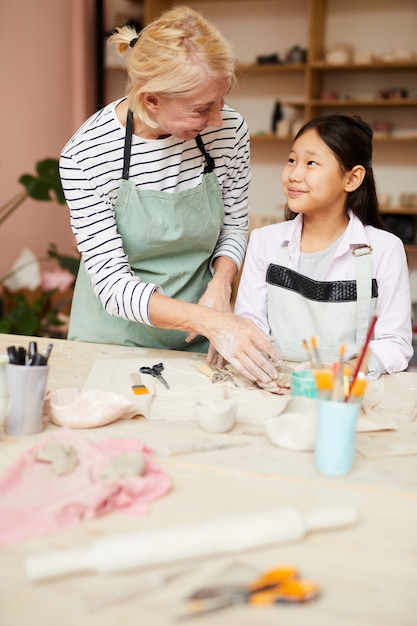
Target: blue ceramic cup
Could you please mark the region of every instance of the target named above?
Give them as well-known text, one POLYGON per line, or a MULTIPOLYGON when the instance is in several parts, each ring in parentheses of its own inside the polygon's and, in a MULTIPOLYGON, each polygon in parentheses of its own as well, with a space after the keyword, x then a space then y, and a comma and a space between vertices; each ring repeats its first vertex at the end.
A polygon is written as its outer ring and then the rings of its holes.
POLYGON ((340 402, 319 400, 317 411, 317 426, 315 450, 315 462, 317 470, 322 473, 331 476, 342 475, 351 471, 355 454, 356 426, 360 403, 340 402))
POLYGON ((309 370, 305 369, 307 370, 294 371, 291 373, 290 380, 290 386, 291 396, 296 397, 301 397, 318 398, 318 393, 313 370, 309 370))

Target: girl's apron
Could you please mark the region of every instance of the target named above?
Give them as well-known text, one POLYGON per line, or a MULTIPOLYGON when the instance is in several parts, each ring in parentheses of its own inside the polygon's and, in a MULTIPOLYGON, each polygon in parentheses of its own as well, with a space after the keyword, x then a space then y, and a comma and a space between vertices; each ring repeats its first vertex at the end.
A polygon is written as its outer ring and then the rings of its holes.
POLYGON ((339 347, 345 343, 347 358, 351 358, 354 354, 358 354, 365 340, 370 321, 375 310, 378 292, 376 280, 372 279, 371 248, 366 245, 353 249, 356 280, 348 281, 315 281, 288 268, 289 260, 288 246, 284 245, 279 249, 277 263, 268 267, 266 278, 268 294, 268 320, 271 331, 283 359, 298 362, 305 361, 307 357, 303 345, 304 340, 310 342, 312 336, 316 337, 321 358, 325 364, 329 364, 339 359, 339 347))
MULTIPOLYGON (((212 277, 209 269, 209 265, 224 219, 224 209, 222 195, 214 169, 214 161, 206 151, 200 136, 196 136, 196 141, 205 159, 206 164, 202 183, 195 188, 175 193, 137 189, 136 185, 129 179, 130 154, 133 128, 133 117, 129 110, 126 128, 123 175, 114 208, 118 231, 123 241, 123 247, 133 272, 141 281, 161 285, 164 295, 180 300, 197 303, 212 277)), ((208 340, 200 335, 191 343, 185 343, 186 332, 166 330, 109 315, 94 292, 83 263, 81 262, 73 297, 68 339, 155 348, 197 351, 208 351, 208 340)))

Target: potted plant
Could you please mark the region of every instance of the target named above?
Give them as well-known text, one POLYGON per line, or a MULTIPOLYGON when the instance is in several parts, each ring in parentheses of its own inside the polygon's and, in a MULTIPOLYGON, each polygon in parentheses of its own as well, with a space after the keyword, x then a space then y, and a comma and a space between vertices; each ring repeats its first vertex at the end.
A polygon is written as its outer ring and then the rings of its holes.
MULTIPOLYGON (((66 325, 59 316, 62 305, 68 306, 68 293, 64 299, 64 302, 60 302, 57 288, 44 290, 40 289, 33 293, 22 291, 15 293, 10 293, 4 284, 14 273, 21 270, 21 266, 13 269, 0 278, 0 332, 16 334, 42 336, 62 335, 58 328, 66 325)), ((0 207, 0 227, 27 198, 43 201, 55 201, 59 204, 66 204, 59 174, 59 164, 57 159, 48 158, 36 163, 36 175, 24 174, 19 178, 19 182, 23 185, 24 189, 0 207)), ((37 263, 48 261, 57 263, 61 269, 71 273, 73 287, 79 264, 79 257, 60 254, 54 244, 50 245, 45 257, 35 259, 37 263)))

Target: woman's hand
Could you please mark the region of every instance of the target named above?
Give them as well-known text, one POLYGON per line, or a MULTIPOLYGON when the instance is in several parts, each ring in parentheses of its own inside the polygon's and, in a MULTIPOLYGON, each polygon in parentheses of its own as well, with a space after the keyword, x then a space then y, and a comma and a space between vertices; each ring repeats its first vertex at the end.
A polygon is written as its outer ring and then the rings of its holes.
MULTIPOLYGON (((225 312, 230 312, 231 310, 230 302, 232 289, 230 284, 226 278, 218 272, 208 284, 206 290, 199 300, 198 304, 215 309, 216 311, 225 312)), ((218 367, 223 367, 225 362, 222 356, 218 354, 215 348, 210 343, 207 361, 212 364, 218 367)), ((189 333, 187 336, 185 341, 188 343, 192 341, 198 336, 197 333, 189 333)))
POLYGON ((210 347, 237 370, 250 380, 262 384, 266 384, 276 379, 278 375, 274 364, 282 362, 281 356, 273 345, 273 338, 265 333, 251 320, 226 312, 216 312, 206 309, 211 312, 206 317, 203 312, 201 323, 206 329, 200 333, 207 337, 210 342, 210 347))

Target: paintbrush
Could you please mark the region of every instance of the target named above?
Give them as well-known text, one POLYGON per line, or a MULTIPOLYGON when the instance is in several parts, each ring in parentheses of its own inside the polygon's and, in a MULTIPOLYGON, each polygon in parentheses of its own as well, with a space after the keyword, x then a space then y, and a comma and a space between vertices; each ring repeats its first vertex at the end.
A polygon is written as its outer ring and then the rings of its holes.
POLYGON ((353 386, 356 380, 359 373, 370 341, 374 330, 377 319, 377 315, 374 315, 369 326, 366 338, 364 343, 355 369, 353 375, 348 397, 345 400, 349 400, 350 395, 353 386))
POLYGON ((303 340, 303 346, 307 356, 311 368, 314 369, 314 360, 311 354, 308 343, 306 340, 303 340))
POLYGON ((341 344, 339 350, 339 361, 334 363, 333 362, 334 380, 334 384, 332 394, 332 401, 339 401, 342 396, 343 386, 343 362, 346 346, 345 348, 345 344, 341 344))
POLYGON ((315 336, 311 336, 311 343, 314 355, 315 362, 317 370, 318 369, 323 369, 323 365, 319 352, 317 342, 315 336))
POLYGON ((366 389, 368 382, 364 373, 363 372, 359 372, 356 379, 352 385, 350 392, 348 396, 348 402, 360 402, 362 399, 366 389))
POLYGON ((345 366, 343 372, 343 393, 344 401, 346 401, 347 400, 349 396, 350 376, 351 371, 349 366, 345 366))
POLYGON ((314 374, 316 385, 320 399, 330 399, 332 392, 334 380, 333 372, 331 370, 319 369, 314 370, 314 374))
POLYGON ((129 376, 130 380, 132 384, 132 390, 135 395, 137 395, 148 394, 149 392, 148 388, 144 385, 142 384, 140 375, 137 373, 131 373, 129 376))

